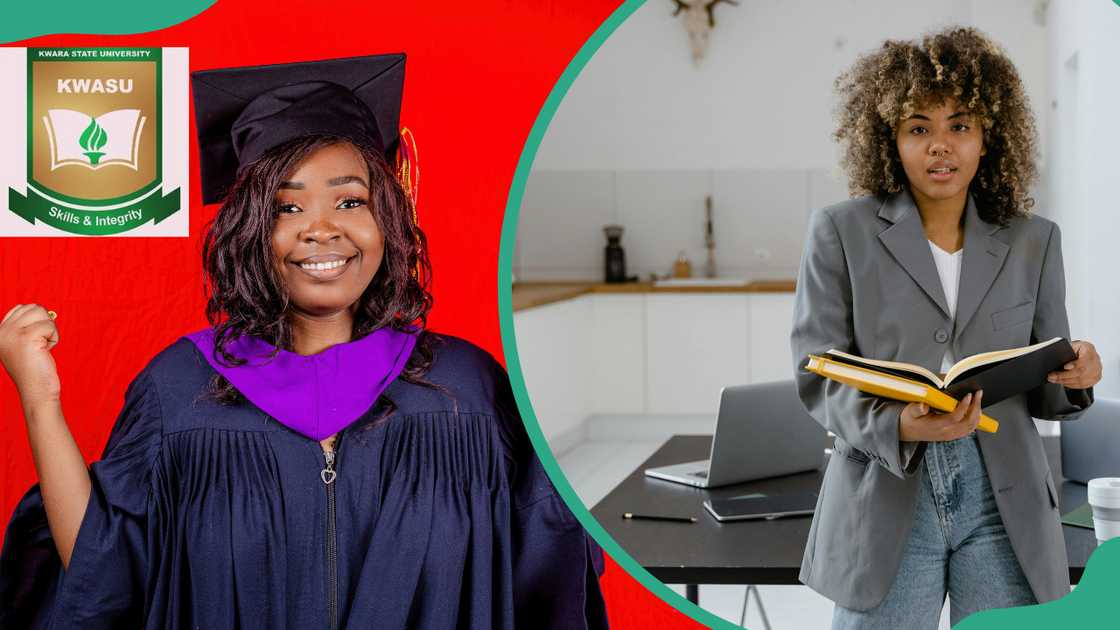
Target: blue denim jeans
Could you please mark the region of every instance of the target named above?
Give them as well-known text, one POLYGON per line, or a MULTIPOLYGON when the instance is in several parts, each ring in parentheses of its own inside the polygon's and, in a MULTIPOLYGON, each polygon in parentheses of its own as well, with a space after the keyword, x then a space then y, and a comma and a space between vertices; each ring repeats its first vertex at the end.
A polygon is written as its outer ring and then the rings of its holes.
POLYGON ((904 550, 899 571, 884 601, 869 611, 858 611, 835 605, 832 630, 937 629, 946 593, 950 599, 950 620, 952 625, 972 613, 984 610, 1037 603, 1011 547, 999 513, 975 435, 949 442, 933 442, 928 444, 921 470, 921 488, 916 502, 914 524, 904 550))

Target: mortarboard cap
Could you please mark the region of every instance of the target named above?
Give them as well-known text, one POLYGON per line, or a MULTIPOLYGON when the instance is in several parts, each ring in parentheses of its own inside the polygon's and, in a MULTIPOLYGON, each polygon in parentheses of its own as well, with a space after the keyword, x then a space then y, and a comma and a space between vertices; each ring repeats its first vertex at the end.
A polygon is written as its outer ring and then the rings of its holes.
POLYGON ((192 87, 199 141, 203 204, 222 200, 242 166, 252 162, 270 149, 301 136, 323 134, 340 136, 387 154, 395 148, 399 139, 399 120, 404 78, 405 54, 390 54, 296 63, 197 71, 191 74, 192 87))

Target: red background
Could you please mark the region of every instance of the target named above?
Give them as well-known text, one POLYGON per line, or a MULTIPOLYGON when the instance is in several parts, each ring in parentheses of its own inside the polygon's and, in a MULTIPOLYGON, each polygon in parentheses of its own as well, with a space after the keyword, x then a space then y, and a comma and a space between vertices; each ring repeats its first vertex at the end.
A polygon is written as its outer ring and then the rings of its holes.
MULTIPOLYGON (((467 338, 502 357, 497 306, 497 258, 502 218, 513 173, 529 131, 556 80, 585 41, 619 4, 618 0, 450 2, 396 3, 258 2, 224 0, 187 22, 153 33, 125 36, 48 36, 11 44, 17 46, 189 46, 191 70, 404 51, 408 55, 402 123, 415 133, 422 172, 419 206, 420 223, 428 234, 434 270, 432 328, 467 338)), ((0 315, 18 303, 38 303, 58 312, 60 343, 53 351, 63 386, 63 408, 70 428, 87 461, 98 458, 122 402, 125 387, 151 357, 185 333, 205 327, 199 236, 218 206, 202 206, 199 193, 196 131, 191 111, 190 238, 0 238, 0 315)), ((5 525, 16 503, 36 478, 18 399, 10 379, 0 376, 0 514, 5 525)), ((644 589, 610 560, 602 582, 614 628, 690 628, 698 626, 644 589)))

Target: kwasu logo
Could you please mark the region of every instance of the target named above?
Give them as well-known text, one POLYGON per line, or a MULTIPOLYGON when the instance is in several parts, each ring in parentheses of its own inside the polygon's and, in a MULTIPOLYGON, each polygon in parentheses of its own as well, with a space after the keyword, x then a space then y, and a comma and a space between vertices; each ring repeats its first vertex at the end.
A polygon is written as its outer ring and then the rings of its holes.
POLYGON ((7 209, 33 224, 39 221, 69 233, 92 235, 120 234, 151 222, 158 224, 180 210, 180 189, 163 191, 163 138, 162 51, 158 48, 27 48, 27 195, 9 188, 7 209))

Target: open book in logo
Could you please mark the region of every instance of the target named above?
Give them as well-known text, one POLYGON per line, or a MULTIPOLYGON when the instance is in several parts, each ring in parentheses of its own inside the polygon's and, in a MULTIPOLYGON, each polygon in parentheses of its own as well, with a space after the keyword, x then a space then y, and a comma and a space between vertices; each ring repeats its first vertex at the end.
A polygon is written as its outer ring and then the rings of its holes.
POLYGON ((123 165, 136 171, 139 167, 138 157, 140 141, 146 119, 139 109, 118 109, 96 117, 68 109, 50 109, 42 119, 46 127, 50 152, 50 171, 69 165, 80 165, 95 170, 108 165, 123 165))

